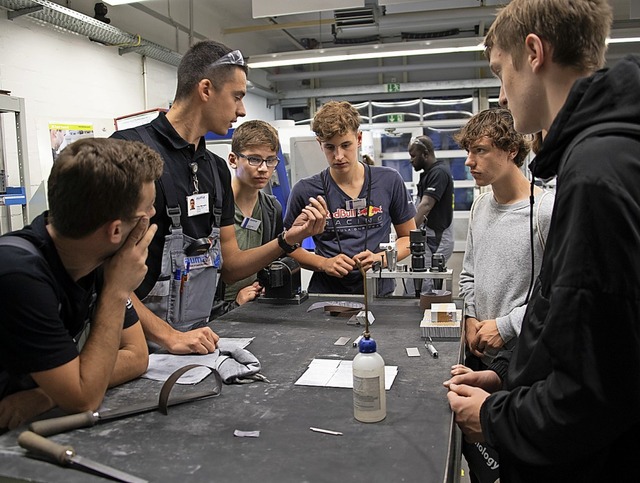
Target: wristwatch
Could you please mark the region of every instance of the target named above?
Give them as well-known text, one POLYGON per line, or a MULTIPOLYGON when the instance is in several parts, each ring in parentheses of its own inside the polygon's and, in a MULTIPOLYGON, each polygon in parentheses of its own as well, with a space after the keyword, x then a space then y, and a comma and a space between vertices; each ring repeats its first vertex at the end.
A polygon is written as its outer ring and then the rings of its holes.
POLYGON ((293 245, 289 245, 284 238, 286 231, 285 229, 283 232, 279 234, 277 238, 280 248, 287 254, 289 254, 293 252, 300 247, 300 246, 299 242, 293 245))

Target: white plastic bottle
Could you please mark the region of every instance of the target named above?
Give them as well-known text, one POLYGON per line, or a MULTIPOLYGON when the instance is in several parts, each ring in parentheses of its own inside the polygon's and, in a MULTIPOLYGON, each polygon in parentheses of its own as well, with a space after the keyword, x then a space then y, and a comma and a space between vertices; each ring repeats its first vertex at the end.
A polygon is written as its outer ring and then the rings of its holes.
POLYGON ((353 372, 353 391, 354 417, 359 421, 369 423, 378 422, 386 418, 386 405, 384 360, 376 351, 376 342, 370 338, 362 338, 359 343, 359 352, 355 357, 352 364, 353 372))

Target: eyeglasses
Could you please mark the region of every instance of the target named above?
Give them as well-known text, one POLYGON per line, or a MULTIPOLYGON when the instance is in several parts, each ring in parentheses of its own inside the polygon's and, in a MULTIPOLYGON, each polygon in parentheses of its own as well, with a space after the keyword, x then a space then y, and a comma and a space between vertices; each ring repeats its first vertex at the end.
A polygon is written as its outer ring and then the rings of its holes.
POLYGON ((244 66, 246 65, 242 54, 239 50, 234 50, 229 52, 212 63, 210 66, 211 67, 223 65, 231 65, 244 66))
POLYGON ((264 163, 268 167, 272 168, 277 166, 279 163, 279 157, 275 156, 264 159, 258 156, 248 156, 244 154, 238 153, 233 153, 240 157, 246 159, 251 166, 258 167, 264 163))

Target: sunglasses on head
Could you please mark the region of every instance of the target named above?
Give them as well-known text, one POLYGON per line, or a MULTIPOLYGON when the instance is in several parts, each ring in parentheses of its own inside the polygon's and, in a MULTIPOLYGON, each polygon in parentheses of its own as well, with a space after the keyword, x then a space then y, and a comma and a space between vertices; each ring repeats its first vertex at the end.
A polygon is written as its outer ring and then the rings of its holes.
POLYGON ((210 65, 212 67, 222 65, 231 65, 244 66, 246 65, 242 54, 239 50, 234 50, 229 52, 215 61, 210 65))

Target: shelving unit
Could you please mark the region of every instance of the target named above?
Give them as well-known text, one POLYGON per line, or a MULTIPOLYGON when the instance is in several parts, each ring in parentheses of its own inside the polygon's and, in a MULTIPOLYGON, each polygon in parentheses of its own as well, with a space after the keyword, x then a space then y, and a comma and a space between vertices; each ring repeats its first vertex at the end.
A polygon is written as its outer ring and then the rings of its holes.
MULTIPOLYGON (((6 230, 0 225, 0 232, 12 231, 11 214, 11 205, 20 205, 22 210, 23 225, 28 225, 28 220, 25 173, 25 166, 27 162, 27 143, 25 133, 25 108, 24 99, 7 95, 0 95, 0 115, 7 114, 13 114, 15 118, 18 166, 19 170, 19 180, 20 186, 16 187, 6 186, 0 193, 0 206, 5 206, 7 225, 6 230)), ((0 149, 0 171, 6 172, 5 160, 0 149)), ((0 124, 0 140, 2 140, 1 126, 0 124)), ((4 187, 4 180, 0 185, 4 187)))

